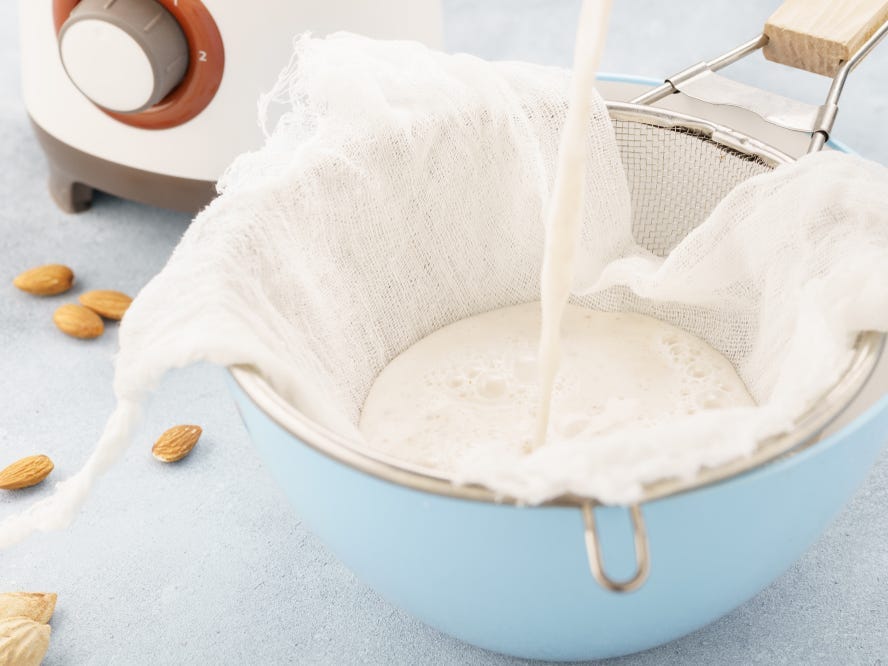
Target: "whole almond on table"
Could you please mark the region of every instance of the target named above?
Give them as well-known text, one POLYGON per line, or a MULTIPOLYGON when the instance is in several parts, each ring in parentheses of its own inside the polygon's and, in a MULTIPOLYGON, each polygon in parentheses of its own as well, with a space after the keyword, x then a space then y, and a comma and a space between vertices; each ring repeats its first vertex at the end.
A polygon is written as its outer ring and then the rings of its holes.
POLYGON ((58 264, 50 264, 27 270, 16 277, 13 281, 14 286, 26 292, 36 295, 44 296, 64 293, 70 289, 74 280, 74 272, 66 266, 58 264))
POLYGON ((105 318, 113 320, 120 320, 132 302, 132 298, 122 292, 111 290, 91 290, 80 295, 79 300, 81 304, 105 318))
POLYGON ((202 433, 202 427, 195 425, 180 425, 167 430, 157 439, 151 451, 155 458, 163 462, 176 462, 187 456, 197 443, 202 433))
POLYGON ((51 630, 49 625, 34 621, 29 618, 19 616, 0 619, 0 665, 19 666, 39 666, 48 650, 51 630))
POLYGON ((0 472, 0 489, 7 490, 12 490, 30 487, 42 482, 53 470, 54 466, 50 458, 44 455, 37 455, 23 458, 11 464, 0 472))
POLYGON ((0 620, 18 616, 28 618, 39 623, 46 624, 50 620, 56 605, 57 597, 56 593, 24 592, 10 592, 0 594, 0 620))
POLYGON ((59 307, 53 315, 53 321, 60 330, 71 336, 82 339, 96 338, 104 332, 104 325, 101 318, 92 310, 81 305, 67 304, 59 307))

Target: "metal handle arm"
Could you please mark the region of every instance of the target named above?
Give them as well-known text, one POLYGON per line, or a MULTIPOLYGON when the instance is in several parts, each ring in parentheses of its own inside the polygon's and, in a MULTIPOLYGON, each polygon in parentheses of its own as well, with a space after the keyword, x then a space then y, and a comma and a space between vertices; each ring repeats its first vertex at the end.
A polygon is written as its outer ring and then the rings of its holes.
POLYGON ((764 47, 768 42, 768 37, 762 34, 707 62, 698 63, 667 78, 664 83, 633 99, 632 103, 644 105, 652 104, 674 93, 681 92, 706 102, 736 106, 754 112, 767 122, 782 128, 812 134, 808 152, 818 152, 828 140, 838 113, 838 102, 850 72, 857 66, 888 33, 888 20, 841 66, 833 80, 824 103, 818 107, 810 106, 742 85, 725 78, 712 76, 715 72, 764 47))

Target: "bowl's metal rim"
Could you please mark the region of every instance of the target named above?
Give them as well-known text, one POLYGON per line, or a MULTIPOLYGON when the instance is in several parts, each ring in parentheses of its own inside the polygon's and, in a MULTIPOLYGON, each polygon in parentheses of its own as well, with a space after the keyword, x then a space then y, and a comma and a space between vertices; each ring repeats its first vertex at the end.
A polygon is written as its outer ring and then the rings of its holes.
MULTIPOLYGON (((518 505, 524 504, 519 499, 499 494, 486 487, 476 484, 457 485, 449 478, 371 450, 357 448, 354 443, 306 417, 294 406, 288 403, 251 366, 233 366, 228 369, 237 385, 264 414, 307 446, 336 461, 385 481, 420 491, 465 500, 518 505)), ((763 440, 753 454, 718 467, 704 469, 691 479, 667 479, 646 485, 638 503, 645 503, 694 490, 744 474, 782 457, 795 454, 816 444, 818 435, 850 405, 873 373, 885 344, 886 336, 875 332, 866 332, 858 336, 849 366, 838 382, 800 417, 791 431, 763 440)), ((758 140, 730 128, 699 118, 663 109, 626 103, 607 102, 612 118, 645 123, 662 127, 678 127, 690 129, 728 148, 756 156, 774 166, 795 161, 792 157, 758 140)), ((565 495, 540 504, 541 507, 581 507, 591 500, 575 495, 565 495)))

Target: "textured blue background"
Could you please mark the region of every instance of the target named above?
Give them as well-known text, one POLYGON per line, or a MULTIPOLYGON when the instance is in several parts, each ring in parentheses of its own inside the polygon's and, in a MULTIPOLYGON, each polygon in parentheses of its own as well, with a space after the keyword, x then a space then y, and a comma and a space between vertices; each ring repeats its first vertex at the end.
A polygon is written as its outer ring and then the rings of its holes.
MULTIPOLYGON (((386 603, 342 567, 299 522, 260 464, 239 421, 218 368, 195 367, 170 374, 147 409, 145 424, 123 462, 108 475, 75 525, 66 533, 40 536, 0 557, 0 589, 44 589, 60 593, 47 664, 204 664, 277 663, 508 664, 510 659, 471 648, 424 626, 386 603), (196 451, 179 466, 163 467, 148 454, 157 433, 179 421, 201 423, 207 432, 196 451)), ((117 342, 113 328, 102 338, 86 345, 60 335, 49 322, 57 300, 33 300, 11 288, 9 280, 21 269, 49 261, 65 262, 77 270, 81 288, 115 288, 134 293, 161 267, 188 223, 184 216, 100 196, 89 213, 68 218, 54 208, 44 190, 45 164, 29 129, 19 91, 17 20, 9 2, 0 22, 0 311, 0 465, 30 453, 46 452, 55 459, 57 480, 77 470, 96 440, 112 406, 111 363, 117 342)), ((888 461, 884 454, 867 483, 826 536, 790 571, 762 594, 716 624, 667 646, 613 663, 640 664, 732 663, 878 664, 888 657, 888 461)), ((777 1, 703 3, 618 0, 602 69, 659 77, 754 36, 777 1)), ((499 59, 522 59, 565 66, 570 59, 577 0, 444 0, 447 48, 499 59)), ((869 157, 887 163, 888 46, 884 46, 854 74, 847 90, 835 135, 869 157)), ((812 102, 822 96, 825 80, 764 63, 759 57, 730 70, 740 79, 812 102)), ((14 495, 0 494, 1 517, 50 492, 48 485, 14 495)))

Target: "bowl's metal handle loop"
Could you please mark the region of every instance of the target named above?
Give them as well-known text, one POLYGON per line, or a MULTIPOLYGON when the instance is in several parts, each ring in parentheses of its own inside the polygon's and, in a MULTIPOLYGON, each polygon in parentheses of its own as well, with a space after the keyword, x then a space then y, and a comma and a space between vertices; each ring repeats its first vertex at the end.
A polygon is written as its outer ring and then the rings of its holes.
POLYGON ((715 75, 717 71, 764 47, 770 41, 764 33, 710 61, 698 63, 667 78, 664 83, 631 100, 633 104, 649 105, 678 92, 708 103, 732 106, 748 110, 758 115, 767 122, 780 128, 811 134, 808 152, 816 152, 823 148, 830 136, 838 111, 838 102, 849 74, 888 33, 888 21, 885 21, 857 50, 847 61, 843 62, 832 80, 826 99, 821 106, 810 105, 736 82, 724 77, 715 75))
POLYGON ((585 502, 582 506, 582 510, 585 527, 585 541, 589 566, 593 576, 600 585, 609 591, 624 593, 639 589, 644 583, 649 575, 650 565, 650 557, 648 539, 645 525, 639 504, 633 505, 629 508, 633 527, 636 561, 636 571, 632 577, 623 581, 616 581, 612 579, 605 573, 602 558, 600 544, 595 521, 595 508, 593 502, 585 502))

